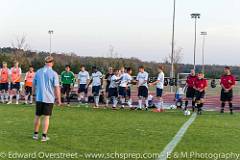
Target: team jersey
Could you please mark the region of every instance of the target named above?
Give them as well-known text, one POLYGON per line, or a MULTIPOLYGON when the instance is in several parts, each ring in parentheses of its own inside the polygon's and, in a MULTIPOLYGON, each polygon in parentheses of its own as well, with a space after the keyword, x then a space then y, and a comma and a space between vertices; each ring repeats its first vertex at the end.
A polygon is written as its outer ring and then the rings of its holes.
POLYGON ((205 89, 208 85, 208 83, 206 79, 198 79, 198 77, 195 81, 194 85, 195 87, 196 88, 200 90, 201 90, 205 89))
POLYGON ((75 78, 75 76, 73 72, 69 71, 70 72, 64 71, 61 73, 61 83, 64 84, 74 84, 75 78))
POLYGON ((79 85, 80 84, 87 84, 87 82, 90 78, 89 73, 86 71, 80 71, 78 74, 79 85))
POLYGON ((164 88, 164 80, 165 76, 163 72, 162 72, 158 74, 158 78, 157 79, 158 83, 156 84, 157 88, 162 89, 164 88))
POLYGON ((117 88, 118 86, 118 80, 121 78, 118 76, 114 75, 111 77, 111 81, 109 87, 110 88, 117 88))
POLYGON ((194 86, 194 84, 197 78, 197 76, 195 76, 189 75, 187 78, 186 82, 188 87, 191 88, 195 87, 194 86))
POLYGON ((146 72, 141 73, 143 72, 139 72, 136 79, 138 82, 138 86, 143 86, 148 87, 148 73, 146 72))
POLYGON ((132 80, 132 76, 127 73, 124 73, 121 77, 120 87, 125 87, 130 86, 130 84, 132 80))
POLYGON ((221 77, 220 84, 224 86, 225 89, 229 89, 236 84, 236 80, 234 76, 232 75, 224 75, 221 77))
POLYGON ((109 87, 111 81, 111 77, 115 74, 111 73, 112 74, 108 73, 107 73, 105 77, 107 83, 106 84, 106 88, 110 88, 109 87))
POLYGON ((16 68, 17 67, 12 67, 10 71, 10 75, 13 83, 14 82, 17 83, 15 82, 20 82, 21 78, 22 71, 20 67, 16 68))
POLYGON ((0 71, 0 83, 7 83, 8 82, 9 74, 9 69, 7 68, 1 68, 0 71))
POLYGON ((101 72, 99 71, 95 72, 93 72, 91 76, 92 78, 92 86, 101 86, 101 80, 103 76, 101 72))
POLYGON ((26 74, 25 79, 25 86, 32 87, 33 80, 35 75, 35 72, 31 72, 29 70, 26 74))

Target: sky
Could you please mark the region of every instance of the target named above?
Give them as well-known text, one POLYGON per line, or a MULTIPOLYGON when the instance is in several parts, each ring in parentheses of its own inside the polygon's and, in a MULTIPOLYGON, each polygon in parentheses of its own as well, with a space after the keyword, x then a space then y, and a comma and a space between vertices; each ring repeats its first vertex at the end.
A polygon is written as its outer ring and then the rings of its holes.
MULTIPOLYGON (((40 51, 49 51, 49 39, 48 30, 54 30, 52 42, 52 50, 55 52, 73 52, 81 56, 109 56, 111 45, 114 49, 114 53, 121 57, 135 57, 147 61, 153 61, 162 62, 171 52, 172 19, 173 11, 173 0, 0 0, 0 18, 1 22, 0 29, 0 47, 7 47, 19 37, 25 34, 29 49, 40 51)), ((240 0, 176 0, 176 31, 175 40, 176 48, 182 48, 183 59, 182 63, 193 63, 194 20, 190 16, 191 13, 201 13, 201 17, 197 22, 198 31, 197 44, 197 63, 201 64, 202 38, 200 35, 200 31, 207 31, 205 51, 207 64, 239 65, 240 55, 240 17, 240 0)))

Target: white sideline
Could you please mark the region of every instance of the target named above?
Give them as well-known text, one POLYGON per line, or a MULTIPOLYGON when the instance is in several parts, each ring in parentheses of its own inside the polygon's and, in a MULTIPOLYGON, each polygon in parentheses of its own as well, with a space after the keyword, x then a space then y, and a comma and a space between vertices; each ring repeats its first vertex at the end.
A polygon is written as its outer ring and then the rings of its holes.
POLYGON ((160 154, 160 158, 156 159, 159 160, 167 160, 169 155, 173 152, 174 149, 181 140, 184 135, 189 127, 194 121, 196 119, 196 115, 198 114, 194 113, 192 115, 187 122, 184 123, 184 124, 177 133, 174 137, 168 144, 160 154))

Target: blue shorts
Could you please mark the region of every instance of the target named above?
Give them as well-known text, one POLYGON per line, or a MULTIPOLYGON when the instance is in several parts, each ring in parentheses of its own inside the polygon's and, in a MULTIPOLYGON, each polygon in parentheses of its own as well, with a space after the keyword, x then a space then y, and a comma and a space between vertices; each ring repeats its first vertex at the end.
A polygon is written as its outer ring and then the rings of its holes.
POLYGON ((101 86, 92 86, 92 92, 93 96, 99 96, 100 92, 101 86))
POLYGON ((163 89, 161 89, 157 88, 156 91, 156 96, 158 97, 162 97, 163 93, 163 89))
POLYGON ((88 92, 88 87, 87 89, 86 84, 80 84, 79 86, 78 93, 83 93, 83 91, 86 95, 88 92))
POLYGON ((118 88, 109 88, 108 91, 108 95, 109 99, 111 97, 118 97, 118 88))
POLYGON ((9 87, 9 83, 8 82, 6 83, 1 83, 0 86, 0 90, 3 91, 1 90, 8 91, 9 87))
POLYGON ((147 98, 148 96, 148 88, 145 86, 140 86, 138 89, 138 96, 141 97, 147 98))
POLYGON ((20 82, 16 82, 14 85, 12 82, 10 88, 11 90, 16 89, 18 92, 20 89, 20 82))

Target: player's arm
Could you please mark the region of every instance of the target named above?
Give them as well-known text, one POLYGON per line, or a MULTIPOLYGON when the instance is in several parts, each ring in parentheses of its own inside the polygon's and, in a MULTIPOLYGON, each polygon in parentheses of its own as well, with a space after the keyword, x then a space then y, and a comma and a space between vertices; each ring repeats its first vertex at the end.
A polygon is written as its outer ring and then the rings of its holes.
POLYGON ((54 85, 55 95, 57 99, 58 105, 61 105, 61 94, 59 82, 59 78, 57 74, 56 72, 54 80, 54 85))

